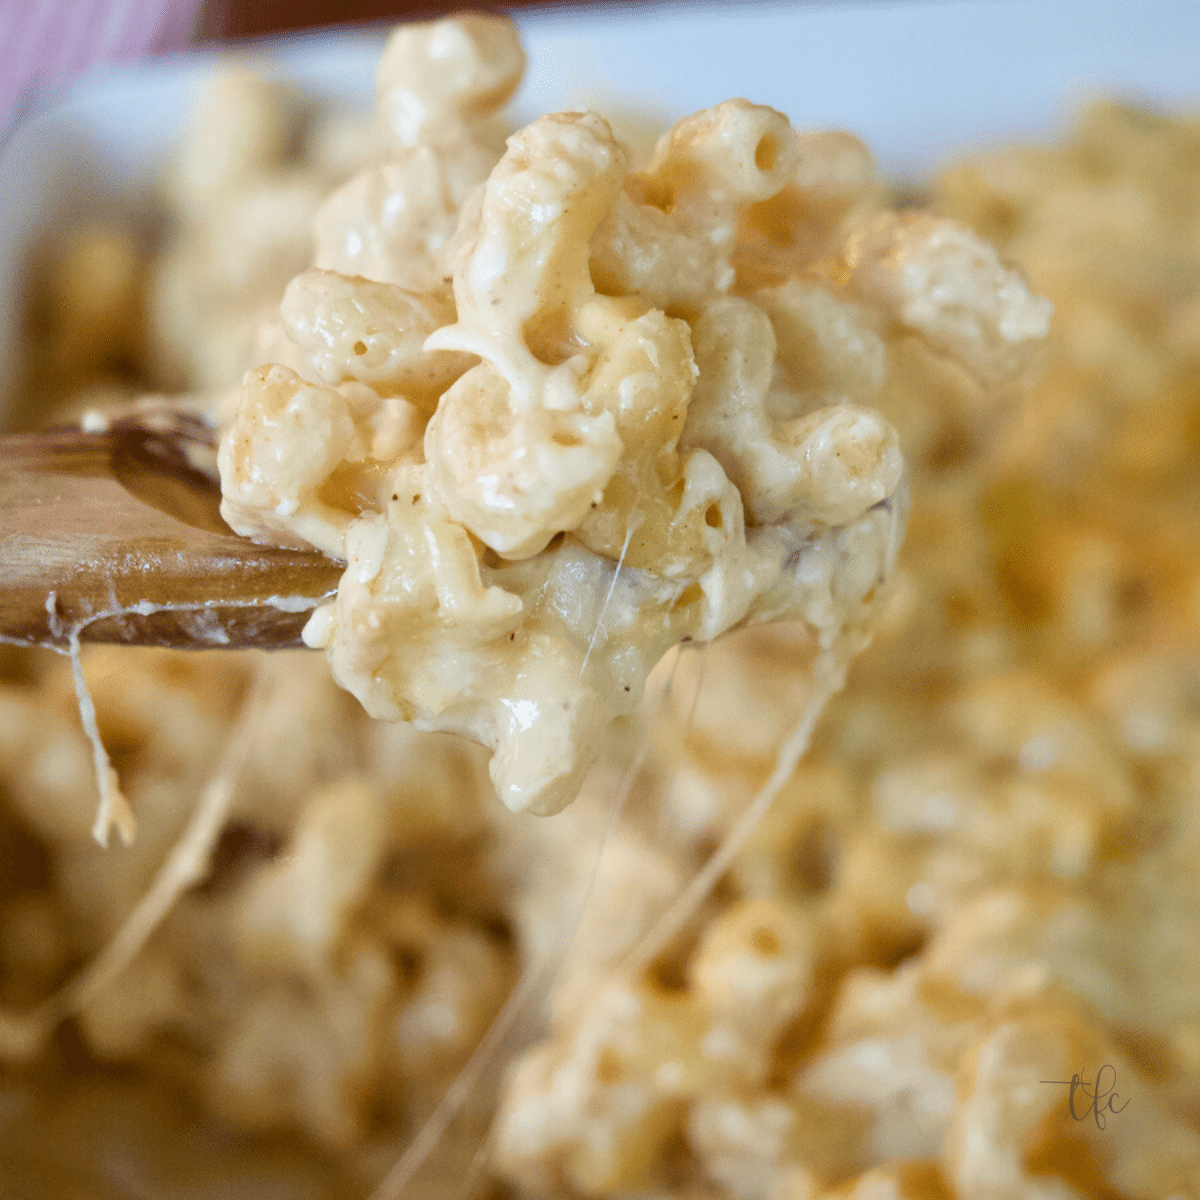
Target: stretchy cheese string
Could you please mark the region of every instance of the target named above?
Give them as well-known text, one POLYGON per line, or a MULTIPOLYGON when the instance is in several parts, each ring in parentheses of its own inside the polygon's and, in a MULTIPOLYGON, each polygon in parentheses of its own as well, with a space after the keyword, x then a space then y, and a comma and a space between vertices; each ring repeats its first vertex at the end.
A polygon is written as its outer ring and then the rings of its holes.
POLYGON ((618 561, 596 621, 595 626, 589 639, 588 646, 579 673, 582 679, 594 648, 603 628, 603 620, 613 596, 633 534, 640 523, 631 520, 628 526, 618 561))
POLYGON ((125 845, 132 844, 136 831, 136 819, 120 787, 118 776, 101 738, 98 727, 95 706, 83 673, 80 646, 80 628, 70 634, 68 655, 70 659, 74 689, 83 730, 91 746, 99 798, 92 834, 101 847, 107 848, 110 828, 115 825, 125 845))
POLYGON ((753 832, 793 773, 808 747, 817 722, 829 701, 843 686, 848 665, 853 655, 851 648, 839 638, 831 647, 818 652, 812 667, 812 690, 797 722, 779 749, 770 775, 721 844, 699 870, 687 886, 628 956, 620 969, 632 976, 645 970, 696 910, 730 866, 735 856, 753 832))

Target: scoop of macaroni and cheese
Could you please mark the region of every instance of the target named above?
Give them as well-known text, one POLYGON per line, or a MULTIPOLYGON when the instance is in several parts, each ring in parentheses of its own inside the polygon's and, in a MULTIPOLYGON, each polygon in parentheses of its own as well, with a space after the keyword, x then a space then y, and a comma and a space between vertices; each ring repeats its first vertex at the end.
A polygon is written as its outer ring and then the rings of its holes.
POLYGON ((220 446, 225 519, 257 540, 314 546, 347 563, 336 600, 314 613, 304 639, 327 652, 335 677, 373 716, 461 734, 492 748, 491 779, 508 807, 551 813, 571 801, 607 727, 634 711, 654 663, 679 641, 706 641, 747 622, 800 618, 824 649, 861 644, 895 560, 904 525, 903 463, 894 429, 871 406, 885 381, 888 339, 912 334, 989 385, 1014 375, 1046 328, 1049 310, 976 234, 947 220, 882 211, 868 153, 851 137, 797 133, 778 111, 735 99, 678 122, 639 171, 606 122, 594 113, 551 113, 512 135, 499 157, 491 139, 495 111, 515 87, 523 61, 510 24, 476 16, 395 31, 379 68, 380 115, 392 132, 391 155, 336 190, 317 216, 317 265, 292 281, 280 312, 282 361, 247 373, 220 446))

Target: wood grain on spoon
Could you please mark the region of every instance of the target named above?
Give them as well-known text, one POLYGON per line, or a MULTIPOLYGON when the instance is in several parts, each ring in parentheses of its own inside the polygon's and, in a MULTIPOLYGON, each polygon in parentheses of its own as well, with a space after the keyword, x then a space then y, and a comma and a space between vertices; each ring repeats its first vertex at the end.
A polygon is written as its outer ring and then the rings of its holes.
POLYGON ((185 449, 189 437, 198 444, 208 435, 202 424, 184 418, 172 428, 154 429, 137 419, 122 419, 103 432, 87 433, 74 429, 0 437, 0 641, 66 648, 75 629, 82 640, 188 648, 279 648, 302 645, 300 632, 316 603, 334 593, 343 565, 315 552, 258 545, 233 533, 219 516, 219 486, 213 478, 192 466, 185 449))

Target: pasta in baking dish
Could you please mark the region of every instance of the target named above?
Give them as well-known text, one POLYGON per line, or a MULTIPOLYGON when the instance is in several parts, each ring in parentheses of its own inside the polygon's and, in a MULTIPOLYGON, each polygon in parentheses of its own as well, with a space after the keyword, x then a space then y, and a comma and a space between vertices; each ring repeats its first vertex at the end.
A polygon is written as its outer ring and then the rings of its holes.
POLYGON ((596 114, 554 114, 515 132, 502 121, 523 57, 507 22, 467 17, 400 29, 386 44, 376 116, 299 112, 285 90, 236 68, 211 81, 159 186, 172 228, 153 252, 121 223, 98 223, 59 237, 33 280, 31 395, 62 398, 57 416, 150 389, 186 392, 219 414, 227 513, 252 536, 319 547, 348 564, 338 599, 308 630, 326 656, 83 649, 99 727, 139 826, 135 842, 102 850, 91 837, 95 785, 65 663, 17 652, 0 657, 0 1184, 18 1196, 460 1197, 478 1167, 480 1196, 678 1200, 1147 1200, 1200 1194, 1200 907, 1196 871, 1199 762, 1200 140, 1195 123, 1107 103, 1090 107, 1062 147, 1012 147, 948 168, 917 207, 895 210, 861 143, 846 133, 795 131, 774 111, 736 99, 684 120, 646 148, 596 114), (797 766, 780 748, 870 637, 797 766), (545 1019, 504 1026, 509 997, 542 980, 545 1019), (624 725, 647 686, 636 748, 604 731, 624 725))

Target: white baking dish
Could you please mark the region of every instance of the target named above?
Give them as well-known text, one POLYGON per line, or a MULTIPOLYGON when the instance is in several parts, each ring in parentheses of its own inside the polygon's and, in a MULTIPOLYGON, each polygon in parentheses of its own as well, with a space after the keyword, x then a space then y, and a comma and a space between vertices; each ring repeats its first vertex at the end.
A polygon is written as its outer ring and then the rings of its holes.
MULTIPOLYGON (((1200 5, 1193 0, 929 0, 925 3, 671 4, 616 8, 563 8, 520 14, 531 70, 517 101, 517 118, 621 97, 671 119, 737 94, 776 106, 801 126, 851 128, 873 145, 885 173, 912 177, 926 172, 945 156, 985 142, 1052 134, 1078 100, 1103 91, 1168 106, 1200 104, 1200 5)), ((0 151, 0 415, 20 356, 15 320, 23 256, 31 241, 70 217, 145 184, 177 137, 199 83, 216 58, 204 50, 88 77, 43 103, 17 125, 0 151)), ((383 30, 319 33, 256 44, 270 71, 295 82, 304 92, 345 102, 368 103, 383 30)))

